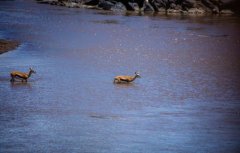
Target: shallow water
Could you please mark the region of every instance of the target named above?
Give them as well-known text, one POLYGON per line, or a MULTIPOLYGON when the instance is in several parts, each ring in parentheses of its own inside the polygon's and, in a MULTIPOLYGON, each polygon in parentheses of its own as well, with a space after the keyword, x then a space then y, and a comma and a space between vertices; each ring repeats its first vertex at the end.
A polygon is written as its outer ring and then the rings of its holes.
POLYGON ((220 153, 233 152, 239 152, 240 132, 240 61, 240 19, 235 17, 201 17, 146 15, 142 16, 135 13, 119 14, 94 10, 76 9, 37 4, 33 1, 0 1, 0 38, 7 38, 21 41, 22 45, 13 51, 0 55, 0 152, 92 152, 96 153, 117 152, 145 153, 168 152, 178 152, 182 153, 199 152, 220 153), (15 82, 11 84, 9 74, 12 70, 28 71, 30 65, 38 72, 30 78, 28 83, 15 82), (115 85, 112 82, 115 75, 133 75, 135 71, 139 71, 142 77, 131 84, 115 85))

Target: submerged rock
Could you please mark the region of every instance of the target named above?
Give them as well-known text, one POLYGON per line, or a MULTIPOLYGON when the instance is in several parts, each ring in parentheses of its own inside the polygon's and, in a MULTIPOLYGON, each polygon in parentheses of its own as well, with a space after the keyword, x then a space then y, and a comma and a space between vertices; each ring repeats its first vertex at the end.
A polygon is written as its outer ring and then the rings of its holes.
POLYGON ((225 10, 221 10, 220 13, 221 14, 234 14, 234 12, 230 10, 224 9, 225 10))

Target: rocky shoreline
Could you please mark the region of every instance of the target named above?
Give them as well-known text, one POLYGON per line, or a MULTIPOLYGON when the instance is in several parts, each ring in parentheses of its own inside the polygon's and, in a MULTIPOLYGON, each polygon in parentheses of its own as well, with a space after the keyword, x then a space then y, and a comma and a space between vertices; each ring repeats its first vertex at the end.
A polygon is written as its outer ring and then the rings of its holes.
POLYGON ((239 7, 240 1, 236 0, 35 0, 39 3, 55 5, 63 6, 73 8, 88 8, 108 10, 117 11, 130 11, 153 12, 159 12, 169 14, 187 14, 194 15, 217 14, 225 14, 230 15, 235 14, 239 14, 239 7))
POLYGON ((10 40, 0 39, 0 54, 7 52, 11 50, 13 50, 19 46, 21 44, 19 42, 10 40))

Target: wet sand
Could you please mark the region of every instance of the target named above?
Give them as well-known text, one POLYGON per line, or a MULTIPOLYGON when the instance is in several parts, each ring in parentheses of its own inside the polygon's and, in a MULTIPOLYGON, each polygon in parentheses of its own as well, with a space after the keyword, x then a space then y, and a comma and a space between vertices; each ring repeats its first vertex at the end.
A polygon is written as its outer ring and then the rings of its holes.
POLYGON ((7 52, 11 50, 13 50, 18 47, 20 43, 16 41, 1 39, 0 40, 0 54, 7 52))

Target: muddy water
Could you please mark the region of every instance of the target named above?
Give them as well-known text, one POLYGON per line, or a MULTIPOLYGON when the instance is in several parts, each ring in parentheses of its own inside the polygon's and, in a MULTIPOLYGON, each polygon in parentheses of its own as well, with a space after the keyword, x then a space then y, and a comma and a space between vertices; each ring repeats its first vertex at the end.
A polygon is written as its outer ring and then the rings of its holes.
POLYGON ((33 1, 22 1, 0 1, 0 38, 5 38, 22 41, 22 45, 17 49, 0 56, 0 152, 92 152, 96 153, 123 152, 135 153, 178 152, 182 153, 199 152, 221 153, 229 152, 233 153, 239 151, 240 133, 240 61, 240 19, 235 17, 174 17, 154 15, 122 14, 92 10, 63 8, 54 6, 37 4, 33 1), (13 70, 27 71, 30 66, 38 72, 30 78, 28 83, 15 82, 10 84, 9 72, 13 70), (135 71, 140 71, 142 78, 129 85, 116 85, 112 83, 114 76, 122 74, 133 75, 135 71))

